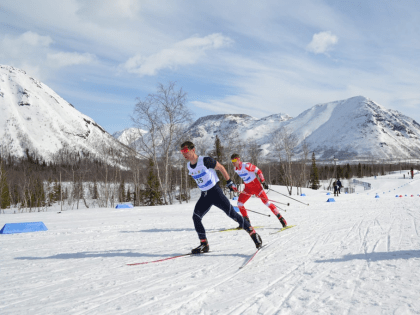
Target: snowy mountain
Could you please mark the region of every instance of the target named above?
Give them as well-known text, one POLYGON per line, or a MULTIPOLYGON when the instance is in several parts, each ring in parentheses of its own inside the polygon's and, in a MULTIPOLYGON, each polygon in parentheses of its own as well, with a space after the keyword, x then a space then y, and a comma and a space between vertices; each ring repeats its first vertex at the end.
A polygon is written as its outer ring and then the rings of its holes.
MULTIPOLYGON (((374 157, 382 159, 414 157, 420 155, 420 125, 412 119, 394 110, 389 110, 369 99, 362 96, 358 96, 349 99, 316 105, 293 118, 285 114, 276 114, 260 119, 243 114, 215 115, 201 117, 188 128, 191 141, 200 142, 202 147, 213 149, 216 135, 221 138, 225 135, 233 135, 245 143, 254 142, 260 147, 262 155, 268 158, 277 156, 273 146, 273 134, 282 127, 287 128, 297 136, 297 153, 301 150, 303 141, 307 144, 311 152, 315 152, 317 158, 329 159, 335 156, 341 160, 359 158, 370 158, 374 157)), ((9 153, 15 156, 23 156, 26 149, 39 155, 48 160, 61 149, 66 147, 75 152, 83 151, 95 156, 100 156, 110 147, 125 151, 141 129, 131 128, 110 135, 92 119, 78 111, 46 85, 27 75, 24 71, 8 66, 0 66, 0 150, 2 154, 9 153)))
POLYGON ((91 118, 81 113, 46 85, 31 77, 24 71, 8 66, 0 65, 0 146, 3 153, 9 153, 14 156, 23 156, 26 149, 37 154, 47 160, 51 159, 52 155, 65 147, 74 152, 82 151, 94 156, 101 156, 103 151, 112 147, 118 150, 126 150, 127 148, 117 141, 91 118))
POLYGON ((236 132, 243 137, 248 138, 258 139, 264 142, 264 138, 266 138, 270 131, 278 129, 280 123, 292 119, 291 117, 285 114, 276 114, 260 119, 255 118, 244 114, 227 114, 223 115, 211 115, 200 118, 188 128, 193 138, 202 138, 205 140, 209 140, 214 139, 217 134, 223 132, 236 132))
POLYGON ((395 110, 389 110, 369 99, 362 96, 358 96, 349 99, 316 105, 293 118, 285 114, 276 114, 260 119, 242 114, 218 115, 205 116, 200 118, 188 128, 192 141, 200 143, 211 150, 214 146, 215 137, 225 134, 236 135, 244 142, 254 141, 259 145, 262 155, 268 158, 277 156, 273 146, 273 134, 282 127, 287 127, 297 138, 296 153, 301 152, 303 141, 308 145, 310 152, 314 151, 317 157, 321 159, 330 159, 334 157, 343 160, 362 158, 372 158, 389 159, 414 157, 420 155, 420 126, 417 122, 395 110))
POLYGON ((126 145, 130 145, 133 142, 140 137, 141 134, 144 134, 148 132, 137 128, 132 127, 134 128, 129 128, 113 133, 112 136, 120 142, 126 145))
POLYGON ((193 141, 204 141, 209 148, 213 148, 215 136, 221 133, 237 133, 243 141, 255 140, 266 157, 273 157, 275 154, 272 142, 273 133, 282 127, 285 127, 295 134, 298 140, 297 152, 300 152, 303 141, 308 145, 310 152, 314 151, 317 157, 323 159, 329 159, 335 156, 341 160, 345 159, 364 158, 374 157, 383 159, 412 157, 420 155, 420 125, 412 119, 394 110, 389 110, 371 100, 360 95, 349 99, 316 105, 293 118, 285 114, 272 115, 261 119, 257 119, 246 115, 213 115, 200 118, 189 128, 192 135, 193 141))
POLYGON ((292 120, 288 121, 285 125, 296 134, 300 142, 304 140, 315 153, 322 158, 328 159, 334 156, 340 159, 349 159, 357 157, 367 157, 372 156, 383 159, 413 157, 420 155, 420 126, 417 122, 395 110, 389 110, 371 100, 360 95, 349 99, 316 105, 301 114, 292 120))

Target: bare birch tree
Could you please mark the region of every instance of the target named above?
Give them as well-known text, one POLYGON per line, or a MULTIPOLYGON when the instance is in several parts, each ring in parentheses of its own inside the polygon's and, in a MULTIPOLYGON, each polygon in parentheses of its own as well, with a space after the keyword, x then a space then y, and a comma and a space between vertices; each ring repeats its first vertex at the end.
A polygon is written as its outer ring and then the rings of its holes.
POLYGON ((261 151, 260 147, 255 139, 251 138, 248 142, 248 155, 250 159, 250 162, 255 165, 258 165, 258 162, 261 156, 261 151))
POLYGON ((292 193, 292 189, 295 183, 294 175, 292 171, 292 163, 295 152, 294 152, 297 145, 298 139, 288 128, 283 126, 279 129, 275 131, 272 137, 272 142, 275 149, 277 151, 281 169, 285 177, 285 183, 287 188, 290 196, 292 193))
POLYGON ((309 148, 306 142, 303 142, 302 147, 301 157, 300 164, 300 173, 298 178, 298 182, 296 186, 297 190, 297 195, 303 194, 302 193, 302 186, 306 187, 307 185, 306 168, 308 160, 309 152, 309 148))
POLYGON ((135 107, 132 119, 136 127, 148 133, 140 133, 138 141, 138 152, 146 158, 153 160, 156 168, 156 172, 159 184, 162 191, 165 204, 172 203, 172 199, 168 198, 169 184, 169 167, 172 153, 176 148, 177 143, 186 123, 191 122, 192 114, 185 104, 187 95, 182 89, 176 90, 175 83, 171 82, 166 86, 159 82, 156 94, 150 94, 143 100, 139 99, 135 107), (158 163, 162 161, 162 166, 158 163))
MULTIPOLYGON (((241 157, 244 150, 244 147, 242 142, 237 131, 233 131, 227 128, 221 130, 218 135, 222 144, 226 148, 225 153, 225 157, 227 161, 224 166, 232 179, 236 173, 234 172, 233 165, 230 161, 230 156, 235 153, 239 154, 241 157)), ((224 163, 226 161, 219 161, 220 163, 224 163)))

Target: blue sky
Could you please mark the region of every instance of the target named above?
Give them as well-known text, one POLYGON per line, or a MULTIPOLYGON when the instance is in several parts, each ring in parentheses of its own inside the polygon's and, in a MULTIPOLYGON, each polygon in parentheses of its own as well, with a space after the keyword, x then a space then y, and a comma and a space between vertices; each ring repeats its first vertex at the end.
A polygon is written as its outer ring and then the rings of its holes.
POLYGON ((285 113, 294 117, 314 105, 361 95, 369 98, 388 108, 396 109, 420 122, 420 0, 393 1, 389 0, 339 1, 289 1, 275 0, 259 1, 125 0, 104 1, 100 0, 3 0, 0 4, 0 64, 11 65, 23 69, 49 86, 83 113, 91 117, 111 133, 131 126, 130 119, 136 100, 156 91, 157 84, 174 81, 188 93, 188 103, 196 118, 209 114, 240 113, 260 118, 277 113, 285 113))

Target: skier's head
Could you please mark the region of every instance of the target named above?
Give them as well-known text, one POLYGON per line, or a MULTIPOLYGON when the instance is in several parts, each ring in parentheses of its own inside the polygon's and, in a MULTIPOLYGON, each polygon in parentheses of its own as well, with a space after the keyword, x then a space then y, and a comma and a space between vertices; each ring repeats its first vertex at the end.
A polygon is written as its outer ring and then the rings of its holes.
POLYGON ((231 161, 236 168, 240 167, 240 166, 242 162, 241 162, 239 154, 234 153, 234 154, 231 155, 231 161))
POLYGON ((193 155, 195 154, 195 148, 194 144, 190 141, 186 141, 182 143, 180 147, 181 147, 181 153, 183 154, 184 158, 188 159, 193 155))

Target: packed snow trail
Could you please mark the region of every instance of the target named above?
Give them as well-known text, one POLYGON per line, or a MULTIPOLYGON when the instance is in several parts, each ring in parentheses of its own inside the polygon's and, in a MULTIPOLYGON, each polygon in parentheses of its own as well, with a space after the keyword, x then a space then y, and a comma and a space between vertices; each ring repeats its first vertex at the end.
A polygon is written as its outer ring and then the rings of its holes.
MULTIPOLYGON (((292 196, 310 203, 310 207, 293 202, 284 215, 289 224, 297 227, 269 235, 281 226, 277 219, 250 214, 253 224, 265 227, 258 230, 265 244, 270 243, 269 248, 260 252, 246 268, 238 269, 255 251, 255 246, 247 233, 241 230, 224 233, 208 233, 211 253, 138 266, 127 266, 128 263, 162 259, 188 252, 199 243, 192 222, 193 202, 179 205, 125 209, 92 209, 68 211, 59 214, 55 211, 46 212, 0 215, 0 228, 4 223, 43 221, 49 230, 44 232, 4 235, 0 235, 1 256, 0 261, 0 314, 307 314, 370 314, 374 313, 419 314, 420 277, 418 273, 420 262, 420 180, 399 179, 396 173, 395 178, 376 179, 363 179, 372 183, 372 191, 358 190, 358 194, 341 194, 334 203, 327 203, 326 191, 303 190, 307 197, 292 196), (397 193, 405 197, 396 198, 397 193)), ((218 209, 213 208, 202 221, 208 231, 235 227, 234 222, 218 209)), ((268 210, 255 198, 250 198, 249 206, 263 212, 268 210)), ((284 186, 273 188, 285 193, 284 186)))

